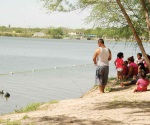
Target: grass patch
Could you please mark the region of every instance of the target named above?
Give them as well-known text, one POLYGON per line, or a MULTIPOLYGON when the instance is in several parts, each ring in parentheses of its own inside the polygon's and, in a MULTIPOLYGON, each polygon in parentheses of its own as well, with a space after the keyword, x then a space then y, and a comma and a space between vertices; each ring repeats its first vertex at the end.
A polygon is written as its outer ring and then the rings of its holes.
POLYGON ((15 110, 15 113, 21 113, 25 112, 36 111, 41 105, 41 103, 32 103, 26 106, 27 107, 22 108, 19 110, 15 110))
POLYGON ((23 120, 28 119, 29 119, 31 118, 27 115, 26 115, 22 117, 23 120))
POLYGON ((57 100, 52 100, 47 103, 49 104, 54 104, 60 102, 57 100))
POLYGON ((46 103, 44 103, 37 109, 42 110, 47 110, 50 106, 51 104, 55 104, 59 102, 58 100, 52 100, 46 103))
POLYGON ((50 102, 45 103, 38 108, 41 110, 47 110, 51 104, 55 104, 59 102, 58 100, 53 100, 49 101, 50 102))
POLYGON ((115 77, 111 77, 107 80, 109 81, 116 80, 116 78, 115 77))
POLYGON ((12 121, 10 120, 0 120, 0 124, 5 125, 21 125, 21 121, 17 120, 12 121))
MULTIPOLYGON (((56 100, 52 100, 46 103, 37 103, 39 102, 35 103, 31 103, 29 104, 25 107, 18 110, 15 110, 14 113, 21 113, 34 111, 38 110, 42 110, 47 109, 48 105, 50 104, 54 104, 60 102, 56 100)), ((29 118, 28 116, 24 116, 23 119, 26 118, 24 119, 29 118)))
POLYGON ((117 85, 121 83, 121 81, 116 81, 115 85, 116 83, 117 85))
POLYGON ((94 85, 91 90, 94 90, 98 88, 98 85, 94 85))
POLYGON ((116 81, 116 83, 117 85, 121 83, 122 82, 131 81, 132 79, 132 78, 128 80, 124 79, 116 81))
POLYGON ((104 91, 107 92, 111 92, 112 90, 112 88, 110 87, 106 87, 104 91))

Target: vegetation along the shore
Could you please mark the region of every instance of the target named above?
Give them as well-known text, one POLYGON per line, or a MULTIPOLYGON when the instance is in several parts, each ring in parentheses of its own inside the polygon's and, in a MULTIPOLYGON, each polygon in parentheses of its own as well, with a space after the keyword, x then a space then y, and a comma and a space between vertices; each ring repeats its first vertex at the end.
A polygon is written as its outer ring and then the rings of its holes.
MULTIPOLYGON (((124 26, 117 28, 116 27, 106 28, 97 27, 93 29, 72 29, 60 27, 58 28, 53 27, 47 28, 26 28, 16 27, 12 27, 9 25, 8 27, 4 26, 0 26, 0 36, 5 36, 18 37, 22 37, 45 38, 58 38, 56 39, 68 38, 72 39, 73 38, 80 37, 87 38, 89 34, 90 35, 95 35, 96 38, 101 37, 107 38, 109 39, 113 39, 117 41, 118 40, 123 39, 128 40, 132 40, 132 34, 128 26, 124 26)), ((147 34, 141 32, 140 34, 146 42, 147 36, 147 34)))

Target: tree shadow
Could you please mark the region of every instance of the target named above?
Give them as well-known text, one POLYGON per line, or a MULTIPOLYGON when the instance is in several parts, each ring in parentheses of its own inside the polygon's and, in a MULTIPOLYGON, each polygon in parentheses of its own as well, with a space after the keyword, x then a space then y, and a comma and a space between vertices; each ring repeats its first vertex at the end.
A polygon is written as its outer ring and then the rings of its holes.
POLYGON ((104 119, 100 121, 101 120, 97 121, 93 121, 89 119, 79 119, 75 117, 69 117, 64 115, 60 115, 58 116, 53 117, 47 116, 40 118, 34 119, 35 122, 41 124, 39 125, 44 125, 48 123, 48 124, 57 125, 110 125, 114 124, 115 125, 123 123, 121 121, 117 121, 109 119, 104 119))
MULTIPOLYGON (((135 86, 136 85, 127 85, 129 86, 121 87, 122 86, 116 87, 112 87, 110 92, 114 92, 119 91, 127 90, 131 88, 133 88, 133 91, 135 86)), ((150 91, 150 89, 147 89, 147 91, 150 91)))
POLYGON ((133 111, 126 114, 134 114, 134 116, 150 116, 150 109, 146 109, 148 110, 138 111, 133 111))
MULTIPOLYGON (((139 109, 139 111, 137 113, 149 113, 150 116, 150 101, 141 101, 143 102, 137 101, 132 102, 130 101, 114 101, 110 102, 107 102, 104 104, 103 105, 100 103, 95 104, 94 108, 95 106, 96 108, 92 110, 103 110, 107 109, 108 110, 115 109, 126 108, 135 109, 139 109)), ((130 113, 135 113, 137 112, 132 111, 132 112, 129 113, 132 114, 130 113)))
POLYGON ((113 83, 107 85, 106 88, 107 90, 107 88, 112 90, 109 92, 113 92, 126 90, 132 88, 136 87, 135 86, 135 84, 130 84, 126 85, 123 87, 119 84, 122 82, 116 83, 116 81, 111 82, 113 83))
POLYGON ((111 92, 121 91, 126 90, 133 87, 133 85, 129 86, 122 87, 120 86, 111 88, 111 92))

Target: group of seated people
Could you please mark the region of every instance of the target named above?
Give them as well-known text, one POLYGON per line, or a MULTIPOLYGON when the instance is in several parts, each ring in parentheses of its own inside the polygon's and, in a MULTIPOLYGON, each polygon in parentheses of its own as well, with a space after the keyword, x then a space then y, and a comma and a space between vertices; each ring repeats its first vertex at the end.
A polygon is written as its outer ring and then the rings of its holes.
MULTIPOLYGON (((146 77, 149 72, 150 74, 150 70, 149 70, 146 62, 143 57, 142 59, 142 54, 140 53, 137 54, 137 60, 138 61, 134 62, 134 57, 132 56, 127 59, 127 61, 123 61, 123 58, 124 56, 122 52, 120 52, 117 54, 117 58, 114 63, 116 67, 117 73, 117 81, 118 79, 121 83, 119 84, 123 87, 124 86, 135 84, 137 85, 135 89, 134 88, 134 92, 143 91, 147 91, 147 86, 148 86, 150 82, 147 78, 148 77, 146 77)), ((150 57, 148 54, 147 56, 149 59, 150 61, 150 57)))

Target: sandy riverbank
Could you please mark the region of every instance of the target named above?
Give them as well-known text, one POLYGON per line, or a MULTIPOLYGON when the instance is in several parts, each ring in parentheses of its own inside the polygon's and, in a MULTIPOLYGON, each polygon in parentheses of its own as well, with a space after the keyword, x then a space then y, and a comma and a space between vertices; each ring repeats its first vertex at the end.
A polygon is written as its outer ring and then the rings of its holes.
POLYGON ((64 100, 62 100, 55 104, 50 104, 45 106, 48 108, 41 110, 32 112, 24 113, 13 114, 2 116, 1 115, 0 120, 4 120, 8 119, 15 120, 20 120, 21 124, 22 125, 27 125, 31 124, 36 125, 150 125, 150 91, 138 93, 133 93, 133 90, 134 86, 125 87, 123 88, 118 85, 113 85, 115 84, 111 83, 108 85, 112 87, 112 91, 104 94, 100 94, 98 90, 92 90, 86 94, 85 94, 83 98, 64 100), (28 118, 24 119, 23 118, 24 116, 28 116, 28 118))

